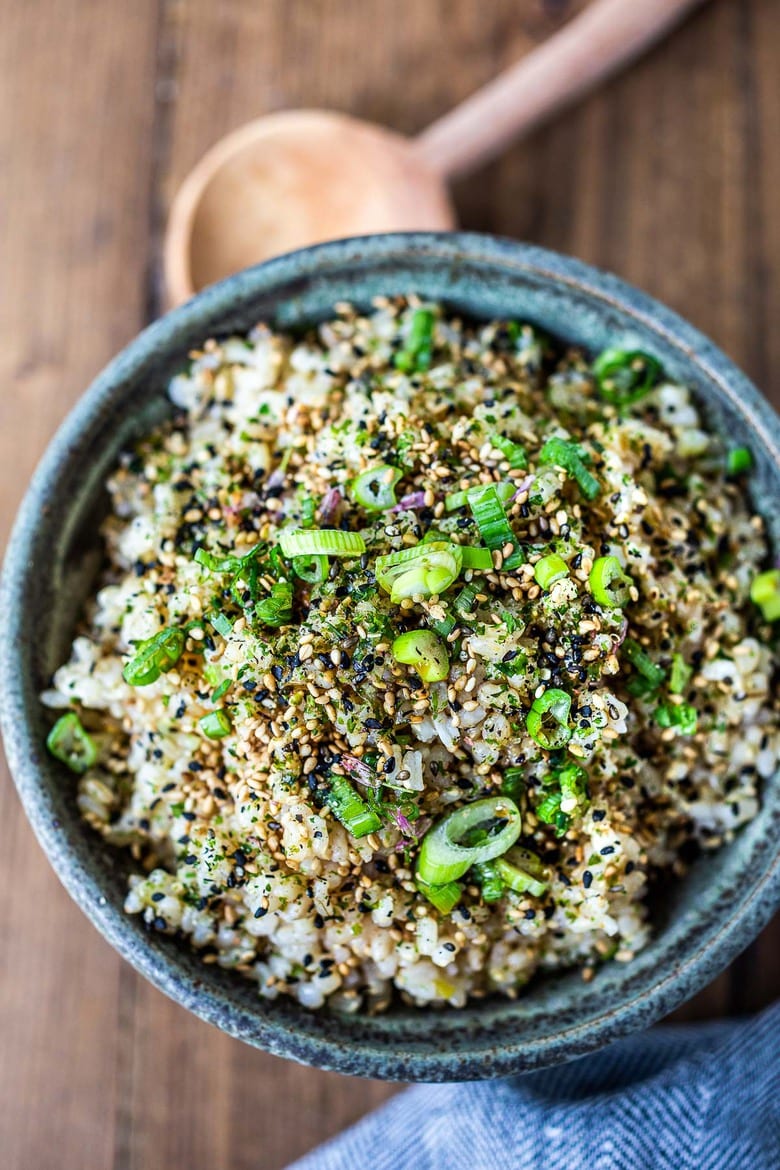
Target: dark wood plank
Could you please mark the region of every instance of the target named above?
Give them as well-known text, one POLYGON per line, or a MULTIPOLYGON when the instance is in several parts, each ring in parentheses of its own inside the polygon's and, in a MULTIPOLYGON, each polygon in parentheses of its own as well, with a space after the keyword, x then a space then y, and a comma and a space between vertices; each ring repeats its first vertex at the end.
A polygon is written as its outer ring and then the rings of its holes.
MULTIPOLYGON (((137 0, 132 11, 100 3, 45 0, 31 7, 6 0, 0 6, 0 239, 0 315, 3 343, 0 352, 0 524, 3 541, 23 487, 55 426, 100 366, 140 328, 143 316, 156 11, 153 0, 137 0)), ((5 770, 0 783, 0 872, 6 895, 0 907, 3 959, 0 965, 0 1162, 10 1170, 112 1166, 124 1052, 121 1022, 121 962, 65 895, 34 841, 5 770)))

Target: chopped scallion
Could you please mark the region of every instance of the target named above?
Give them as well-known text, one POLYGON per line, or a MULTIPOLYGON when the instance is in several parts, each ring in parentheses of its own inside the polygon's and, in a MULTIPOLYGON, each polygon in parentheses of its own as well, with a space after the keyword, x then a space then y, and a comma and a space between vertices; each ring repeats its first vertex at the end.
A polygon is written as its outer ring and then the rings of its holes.
POLYGON ((528 465, 528 459, 526 450, 522 445, 502 435, 491 435, 489 440, 492 447, 501 452, 511 469, 525 469, 528 465))
POLYGON ((664 669, 653 662, 647 653, 638 642, 631 638, 626 638, 623 644, 623 650, 626 656, 638 673, 654 687, 660 686, 666 678, 666 673, 664 669))
POLYGON ((279 534, 279 545, 284 556, 290 558, 301 556, 326 556, 343 557, 358 556, 365 551, 365 543, 361 534, 335 529, 314 529, 310 530, 286 530, 279 534))
POLYGON ((549 875, 538 856, 529 850, 519 847, 515 847, 493 862, 498 875, 509 889, 518 893, 527 893, 540 898, 547 890, 549 875))
POLYGON ((415 883, 420 893, 442 914, 448 914, 453 910, 460 900, 462 895, 462 885, 457 882, 450 882, 446 884, 435 886, 425 883, 418 877, 415 883))
POLYGON ((733 476, 743 474, 751 470, 753 466, 753 459, 751 451, 746 447, 737 447, 729 451, 727 455, 727 473, 733 476))
POLYGON ((225 712, 221 709, 210 712, 203 716, 198 721, 198 725, 203 734, 210 739, 218 739, 229 735, 232 730, 232 726, 229 718, 225 712))
POLYGON ((538 459, 540 464, 560 467, 574 478, 584 496, 589 500, 595 499, 601 491, 598 480, 591 474, 586 465, 589 461, 589 456, 579 444, 555 436, 546 441, 540 451, 538 459))
POLYGON ((616 348, 611 348, 602 352, 593 363, 593 370, 600 396, 606 401, 620 408, 625 408, 641 400, 661 378, 663 371, 661 364, 653 357, 641 351, 626 351, 616 348))
POLYGON ((534 577, 537 583, 542 589, 547 590, 557 581, 568 575, 568 564, 557 554, 552 553, 542 557, 534 566, 534 577))
POLYGON ((468 492, 468 503, 485 545, 491 550, 501 550, 508 544, 512 546, 513 551, 503 562, 503 569, 512 569, 523 563, 524 558, 518 542, 508 521, 504 507, 493 484, 483 486, 478 492, 468 492))
POLYGON ((62 762, 72 771, 78 774, 86 772, 97 760, 97 748, 93 739, 85 729, 76 712, 68 712, 60 717, 50 731, 46 741, 47 748, 54 757, 62 762))
POLYGON ((751 583, 750 594, 751 601, 759 607, 766 622, 773 622, 780 619, 780 567, 759 573, 751 583))
POLYGON ((553 750, 564 746, 571 739, 572 731, 567 725, 572 702, 571 696, 562 690, 555 688, 549 688, 534 700, 526 718, 526 728, 530 736, 545 750, 553 750))
POLYGON ((329 560, 327 556, 315 555, 301 556, 292 558, 291 563, 293 571, 299 579, 311 584, 318 584, 327 579, 329 568, 329 560))
POLYGON ((356 502, 368 511, 385 511, 395 506, 397 502, 395 487, 403 473, 396 468, 389 465, 380 465, 362 472, 351 484, 351 493, 356 502))
POLYGON ((390 593, 392 602, 397 603, 406 598, 417 596, 426 597, 443 593, 457 579, 462 567, 462 554, 459 546, 444 542, 433 541, 421 543, 411 548, 377 558, 375 567, 376 579, 381 588, 390 593))
POLYGON ((254 614, 259 621, 273 628, 278 628, 291 622, 292 618, 293 588, 292 584, 288 582, 278 582, 273 585, 269 596, 259 601, 254 610, 254 614))
POLYGON ((448 677, 450 664, 446 645, 443 640, 430 630, 419 629, 404 633, 396 637, 392 645, 392 653, 395 660, 400 663, 412 666, 424 682, 432 683, 442 681, 448 677))
POLYGON ((431 363, 433 346, 433 335, 435 323, 435 313, 430 309, 420 308, 413 313, 403 348, 395 356, 394 363, 396 368, 406 373, 421 372, 428 369, 431 363))
POLYGON ((668 689, 671 694, 680 694, 684 692, 693 673, 693 668, 685 663, 683 656, 679 653, 674 653, 672 660, 668 689))
POLYGON ((161 674, 171 669, 179 660, 184 650, 185 642, 185 633, 179 627, 167 627, 150 638, 136 644, 133 656, 126 664, 122 672, 124 680, 131 686, 146 686, 158 680, 161 674))
POLYGON ((521 817, 517 806, 507 797, 500 796, 481 799, 444 815, 424 836, 417 862, 416 877, 432 886, 445 885, 462 877, 472 865, 497 858, 514 844, 521 831, 521 817), (481 827, 484 831, 480 834, 483 839, 476 845, 465 845, 464 838, 481 827))
POLYGON ((595 559, 589 575, 589 584, 592 595, 597 604, 605 608, 623 608, 631 599, 630 589, 633 584, 632 578, 624 573, 618 558, 614 556, 603 556, 595 559))
POLYGON ((353 837, 360 838, 378 830, 381 826, 380 818, 357 792, 351 782, 343 776, 334 773, 330 776, 328 793, 326 800, 331 811, 353 837))
POLYGON ((676 704, 672 703, 666 703, 658 706, 655 715, 657 724, 662 728, 676 728, 682 736, 690 736, 696 733, 698 722, 698 714, 696 708, 689 704, 683 703, 676 704))
POLYGON ((460 546, 461 550, 463 569, 470 569, 480 571, 490 571, 493 567, 492 555, 490 550, 486 548, 467 546, 460 546))

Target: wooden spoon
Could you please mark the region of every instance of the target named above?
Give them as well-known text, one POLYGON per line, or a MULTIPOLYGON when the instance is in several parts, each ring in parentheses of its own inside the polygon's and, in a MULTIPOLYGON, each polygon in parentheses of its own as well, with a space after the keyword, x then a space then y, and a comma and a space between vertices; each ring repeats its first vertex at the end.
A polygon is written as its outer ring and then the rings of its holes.
POLYGON ((594 0, 582 13, 508 70, 413 139, 339 113, 322 110, 300 110, 275 113, 249 123, 218 142, 193 169, 174 199, 166 236, 163 262, 170 304, 180 304, 206 285, 276 254, 328 239, 378 232, 451 229, 457 224, 446 181, 486 162, 517 137, 535 127, 647 49, 702 0, 594 0))

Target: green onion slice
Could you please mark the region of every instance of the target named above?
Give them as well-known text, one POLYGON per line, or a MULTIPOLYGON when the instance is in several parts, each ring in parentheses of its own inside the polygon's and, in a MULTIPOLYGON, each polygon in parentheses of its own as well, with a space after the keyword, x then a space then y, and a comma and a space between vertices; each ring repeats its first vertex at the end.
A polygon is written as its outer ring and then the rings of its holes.
POLYGON ((462 554, 459 546, 444 542, 431 541, 422 543, 408 549, 377 558, 375 569, 377 582, 385 591, 389 592, 394 603, 419 595, 425 597, 443 593, 457 579, 462 567, 462 554))
POLYGON ((278 582, 273 585, 269 596, 259 601, 254 610, 254 614, 260 622, 273 628, 278 628, 291 622, 292 618, 293 588, 292 584, 288 582, 278 582))
POLYGON ((330 777, 328 794, 326 800, 331 811, 353 837, 360 838, 378 830, 381 826, 380 818, 357 792, 351 782, 344 777, 333 773, 330 777))
POLYGON ((232 727, 230 720, 226 713, 222 710, 215 710, 201 717, 198 721, 198 725, 200 729, 207 738, 214 739, 222 738, 230 734, 232 727))
MULTIPOLYGON (((470 497, 480 495, 486 484, 477 484, 471 488, 453 493, 446 496, 444 502, 447 511, 453 511, 468 504, 470 497)), ((510 500, 517 490, 517 485, 509 481, 501 481, 493 485, 501 502, 505 504, 510 500)))
POLYGON ((201 547, 197 548, 194 554, 194 561, 212 572, 226 572, 236 573, 247 566, 268 546, 260 542, 241 555, 229 554, 225 556, 219 556, 201 547))
POLYGON ((489 861, 473 865, 470 875, 480 887, 483 900, 487 903, 497 902, 504 896, 507 887, 499 874, 496 861, 489 861))
POLYGON ((571 739, 572 731, 567 725, 572 701, 570 696, 562 690, 555 688, 549 688, 535 699, 526 718, 526 728, 530 736, 545 750, 553 750, 564 746, 571 739))
POLYGON ((621 408, 627 407, 641 400, 660 379, 663 373, 663 367, 655 358, 639 350, 626 351, 616 348, 609 348, 601 353, 593 363, 593 370, 600 396, 606 401, 621 408))
POLYGON ((424 837, 418 858, 416 871, 418 879, 432 886, 445 885, 462 877, 472 865, 497 858, 514 844, 521 831, 521 815, 515 803, 506 796, 483 798, 449 813, 428 830, 424 837), (477 845, 469 846, 462 843, 473 831, 480 828, 486 831, 481 835, 485 838, 477 845))
POLYGON ((601 489, 598 480, 591 474, 586 465, 591 458, 579 444, 554 436, 546 441, 540 451, 538 458, 540 464, 560 467, 574 478, 584 496, 589 500, 595 499, 599 494, 601 489))
POLYGON ((493 567, 493 561, 490 549, 471 546, 460 546, 462 558, 462 563, 463 569, 471 569, 479 571, 490 571, 493 567))
POLYGON ((733 476, 743 474, 751 470, 753 466, 753 459, 751 451, 746 447, 738 447, 729 451, 727 457, 727 473, 733 476))
POLYGON ((764 620, 768 622, 773 622, 780 619, 780 567, 759 573, 751 583, 750 594, 751 601, 761 609, 764 620))
POLYGON ((435 886, 425 883, 418 877, 415 884, 420 893, 442 914, 450 914, 462 897, 462 885, 457 882, 452 882, 442 885, 435 886))
POLYGON ((385 511, 397 504, 395 488, 403 473, 398 469, 389 465, 380 465, 363 472, 356 477, 351 486, 351 493, 356 502, 368 511, 385 511))
POLYGON ((557 554, 552 553, 542 557, 534 566, 534 577, 537 583, 542 589, 547 590, 557 581, 568 575, 568 564, 557 554))
POLYGON ((518 804, 525 787, 525 769, 521 767, 512 765, 505 768, 501 784, 501 792, 511 798, 518 804))
POLYGON ((430 309, 420 308, 413 313, 404 346, 395 356, 394 363, 396 368, 406 373, 421 372, 428 369, 431 363, 433 346, 433 335, 435 323, 435 313, 430 309))
POLYGON ((690 736, 695 734, 698 726, 698 714, 696 708, 689 704, 683 703, 676 704, 672 703, 666 703, 658 706, 655 713, 656 723, 662 728, 676 728, 682 736, 690 736))
POLYGON ((503 569, 512 569, 523 563, 524 557, 506 516, 504 506, 499 497, 495 485, 485 485, 477 492, 468 491, 468 503, 485 545, 491 550, 502 549, 510 543, 514 551, 503 562, 503 569))
POLYGON ((693 673, 693 668, 686 663, 683 657, 679 652, 673 655, 668 687, 670 694, 680 694, 684 692, 693 673))
POLYGON ((158 680, 161 674, 171 669, 180 659, 185 647, 185 634, 179 627, 167 627, 152 637, 137 643, 133 656, 126 664, 123 670, 123 678, 130 686, 146 686, 158 680))
POLYGON ((528 465, 528 459, 526 450, 522 445, 502 435, 491 435, 489 440, 492 447, 501 452, 511 469, 525 469, 528 465))
POLYGON ((641 645, 632 638, 626 638, 623 644, 623 650, 626 656, 638 673, 654 687, 660 686, 666 678, 666 673, 664 669, 653 662, 641 645))
POLYGON ((335 529, 314 529, 310 530, 289 530, 279 533, 279 545, 284 556, 290 558, 301 556, 326 556, 345 557, 361 555, 366 549, 365 543, 361 534, 335 529))
POLYGON ((318 584, 327 579, 329 568, 329 560, 327 556, 313 555, 293 557, 291 562, 293 571, 299 579, 311 584, 318 584))
POLYGON ((457 595, 452 604, 451 611, 444 619, 432 622, 432 627, 441 637, 446 638, 450 635, 464 615, 472 612, 479 589, 476 584, 471 583, 464 586, 457 595))
POLYGON ((571 824, 571 817, 561 810, 562 792, 558 790, 546 794, 535 806, 536 817, 543 823, 548 824, 554 827, 556 836, 560 837, 564 836, 571 824))
POLYGON ((86 772, 97 760, 97 749, 94 741, 86 730, 75 712, 68 712, 60 717, 50 731, 46 741, 47 748, 54 757, 62 762, 72 771, 78 774, 86 772))
POLYGON ((413 666, 423 681, 431 683, 441 681, 448 677, 450 664, 445 642, 429 629, 419 629, 404 633, 396 637, 392 645, 392 654, 396 661, 403 664, 413 666))
POLYGON ((494 862, 497 874, 508 888, 518 893, 527 893, 539 898, 547 891, 549 874, 537 855, 529 850, 516 846, 494 862))
POLYGON ((211 611, 207 616, 208 621, 221 636, 227 637, 232 633, 233 627, 232 623, 228 617, 223 613, 219 611, 211 611))
POLYGON ((623 608, 631 599, 630 589, 633 584, 632 578, 624 573, 619 560, 614 556, 603 556, 595 559, 589 575, 589 584, 592 596, 599 605, 605 608, 623 608))

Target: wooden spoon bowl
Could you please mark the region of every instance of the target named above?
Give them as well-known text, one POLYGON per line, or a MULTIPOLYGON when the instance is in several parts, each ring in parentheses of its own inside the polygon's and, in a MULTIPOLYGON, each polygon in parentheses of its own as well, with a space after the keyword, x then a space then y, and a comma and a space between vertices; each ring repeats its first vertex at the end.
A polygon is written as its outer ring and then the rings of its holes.
POLYGON ((387 129, 339 113, 317 110, 279 112, 253 121, 221 140, 194 168, 176 196, 171 213, 165 248, 165 264, 169 298, 178 304, 197 290, 255 263, 302 246, 352 235, 411 230, 451 230, 457 223, 445 184, 414 153, 412 141, 387 129))

